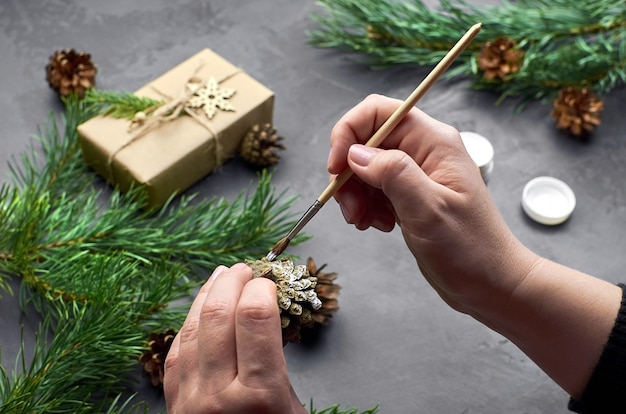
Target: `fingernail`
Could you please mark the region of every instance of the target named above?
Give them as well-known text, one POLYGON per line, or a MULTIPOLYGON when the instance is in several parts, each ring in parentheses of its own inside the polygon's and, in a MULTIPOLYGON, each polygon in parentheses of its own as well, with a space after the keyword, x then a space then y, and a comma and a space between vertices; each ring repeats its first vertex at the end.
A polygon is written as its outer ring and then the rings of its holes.
POLYGON ((376 152, 373 148, 368 147, 359 144, 355 144, 350 147, 349 152, 349 157, 352 161, 358 165, 363 166, 367 166, 370 162, 376 152))
POLYGON ((214 271, 211 275, 208 280, 214 281, 219 275, 223 273, 223 271, 227 269, 227 267, 222 265, 219 265, 214 271))
POLYGON ((244 263, 237 263, 231 267, 231 269, 235 269, 239 270, 248 268, 248 266, 244 263))

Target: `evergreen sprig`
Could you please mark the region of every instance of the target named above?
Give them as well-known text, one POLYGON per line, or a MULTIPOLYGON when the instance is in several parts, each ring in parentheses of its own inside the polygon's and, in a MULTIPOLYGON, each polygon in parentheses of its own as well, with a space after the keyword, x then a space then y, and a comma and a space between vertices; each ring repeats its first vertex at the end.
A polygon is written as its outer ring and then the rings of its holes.
MULTIPOLYGON (((291 211, 295 198, 273 191, 270 172, 259 173, 257 185, 243 190, 232 202, 223 198, 199 199, 193 196, 180 197, 157 211, 144 210, 140 189, 124 194, 99 186, 100 179, 85 165, 79 149, 76 127, 102 109, 70 96, 60 122, 53 115, 24 154, 9 165, 13 181, 0 187, 0 288, 8 292, 7 278, 21 277, 20 302, 30 317, 42 316, 37 340, 32 349, 32 360, 26 361, 27 348, 24 343, 16 365, 11 371, 0 366, 0 412, 15 413, 50 412, 66 413, 117 412, 146 412, 147 406, 128 397, 130 375, 138 366, 137 358, 145 348, 149 332, 180 327, 187 311, 187 305, 169 305, 184 302, 218 264, 229 264, 265 254, 295 223, 296 216, 291 211)), ((308 236, 304 235, 293 242, 303 242, 308 236)))
POLYGON ((626 81, 626 3, 622 0, 521 0, 514 2, 504 2, 499 6, 481 6, 471 5, 462 0, 440 0, 438 8, 431 8, 421 0, 318 0, 321 11, 311 16, 319 27, 309 33, 309 42, 315 46, 337 48, 363 55, 365 62, 374 69, 403 64, 427 66, 435 65, 471 25, 481 21, 483 28, 473 43, 457 60, 455 66, 447 73, 448 78, 463 75, 474 79, 473 88, 498 91, 503 99, 509 96, 527 100, 553 98, 559 90, 567 86, 591 88, 601 96, 626 81), (477 63, 478 56, 483 43, 503 37, 514 40, 524 52, 524 61, 518 72, 502 79, 485 79, 477 63))
POLYGON ((344 407, 337 404, 327 408, 320 410, 315 409, 311 400, 310 404, 309 409, 310 414, 375 414, 379 412, 378 406, 375 406, 369 409, 362 411, 357 408, 353 407, 344 407))
POLYGON ((132 120, 139 111, 148 114, 164 103, 164 101, 145 97, 141 97, 129 92, 104 90, 93 88, 87 90, 84 99, 86 105, 93 108, 100 114, 117 118, 132 120))

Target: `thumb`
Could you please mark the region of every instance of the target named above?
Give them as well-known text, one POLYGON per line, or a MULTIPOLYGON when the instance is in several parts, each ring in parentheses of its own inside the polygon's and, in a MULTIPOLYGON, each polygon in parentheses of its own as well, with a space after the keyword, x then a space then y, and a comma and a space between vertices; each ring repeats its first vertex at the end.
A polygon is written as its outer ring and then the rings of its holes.
POLYGON ((409 155, 400 150, 385 150, 368 147, 359 144, 355 144, 350 147, 348 154, 348 163, 354 174, 367 184, 382 191, 391 202, 398 217, 401 221, 415 214, 417 206, 423 205, 430 192, 427 188, 431 183, 429 178, 409 155))

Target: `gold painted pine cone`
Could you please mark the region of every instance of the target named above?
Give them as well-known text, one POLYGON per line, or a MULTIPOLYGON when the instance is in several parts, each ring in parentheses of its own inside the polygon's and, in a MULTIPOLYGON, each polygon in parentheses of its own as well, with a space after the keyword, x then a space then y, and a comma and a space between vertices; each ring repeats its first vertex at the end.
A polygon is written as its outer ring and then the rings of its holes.
POLYGON ((248 130, 242 142, 240 150, 240 155, 244 161, 253 166, 258 167, 267 167, 272 166, 278 163, 280 159, 279 151, 287 149, 281 142, 284 138, 277 135, 276 129, 269 123, 263 124, 256 124, 248 130))
POLYGON ((308 329, 327 324, 334 313, 338 310, 337 298, 340 287, 334 284, 337 273, 322 273, 316 267, 312 259, 308 259, 307 266, 295 264, 289 259, 285 259, 269 262, 265 259, 253 261, 245 261, 253 270, 254 277, 265 277, 275 282, 277 287, 277 300, 280 311, 283 340, 283 344, 301 342, 301 329, 308 329))
POLYGON ((49 58, 49 62, 46 67, 46 79, 50 87, 56 91, 61 97, 65 97, 75 92, 79 98, 84 97, 85 91, 95 86, 95 79, 97 72, 97 67, 91 60, 91 55, 83 51, 77 51, 73 49, 58 50, 49 58))

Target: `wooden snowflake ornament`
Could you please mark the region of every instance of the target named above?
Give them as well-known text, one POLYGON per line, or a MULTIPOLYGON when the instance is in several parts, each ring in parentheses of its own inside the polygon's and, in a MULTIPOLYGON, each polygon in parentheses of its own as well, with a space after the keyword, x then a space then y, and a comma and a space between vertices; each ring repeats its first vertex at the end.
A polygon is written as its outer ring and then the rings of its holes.
MULTIPOLYGON (((218 110, 234 112, 235 108, 228 100, 236 93, 236 89, 222 88, 221 89, 215 77, 210 77, 204 86, 197 88, 197 89, 187 103, 188 108, 200 109, 205 113, 208 119, 212 119, 217 114, 218 110)), ((190 86, 192 89, 194 86, 190 86)))

